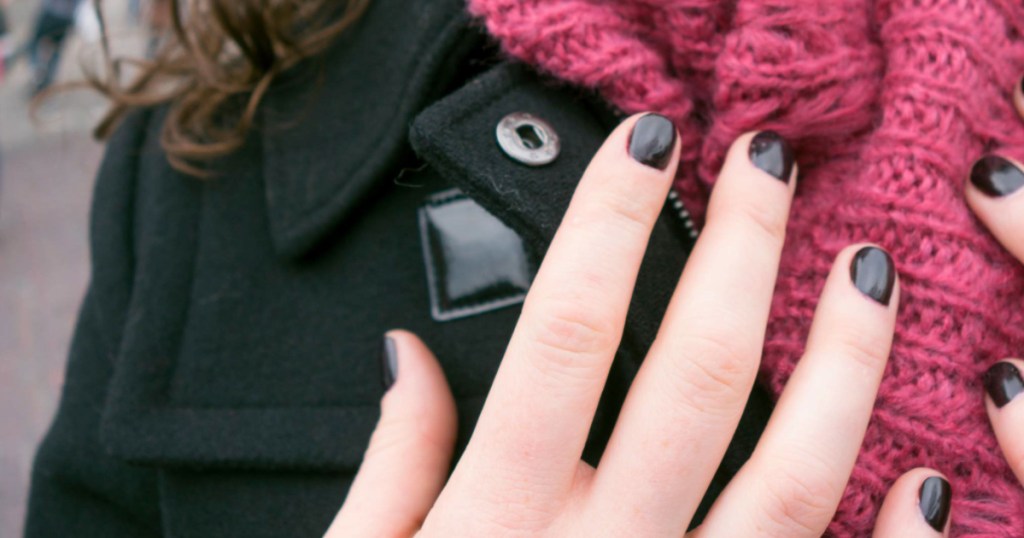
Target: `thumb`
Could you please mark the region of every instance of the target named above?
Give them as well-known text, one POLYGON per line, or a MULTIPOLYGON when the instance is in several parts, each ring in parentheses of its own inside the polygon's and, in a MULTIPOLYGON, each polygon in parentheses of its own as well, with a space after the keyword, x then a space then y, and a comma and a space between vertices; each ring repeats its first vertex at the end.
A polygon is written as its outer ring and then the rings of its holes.
POLYGON ((349 491, 348 497, 326 534, 326 538, 359 537, 410 537, 417 531, 433 505, 444 485, 448 474, 457 427, 454 401, 440 366, 431 352, 416 336, 404 331, 393 331, 385 335, 382 364, 387 391, 381 403, 381 417, 373 434, 362 464, 349 491))

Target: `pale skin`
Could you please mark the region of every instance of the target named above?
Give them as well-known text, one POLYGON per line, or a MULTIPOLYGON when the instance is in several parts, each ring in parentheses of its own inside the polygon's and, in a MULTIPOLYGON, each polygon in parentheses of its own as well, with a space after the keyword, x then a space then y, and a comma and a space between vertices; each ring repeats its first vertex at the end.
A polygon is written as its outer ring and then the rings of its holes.
MULTIPOLYGON (((1005 196, 997 197, 986 196, 970 182, 967 182, 965 193, 968 204, 980 220, 1000 243, 1019 261, 1024 263, 1024 201, 1024 189, 1005 196)), ((986 396, 986 408, 995 434, 1010 466, 1018 479, 1024 484, 1024 395, 1013 399, 1000 408, 995 404, 990 396, 986 396)), ((1020 83, 1014 89, 1014 103, 1018 113, 1024 116, 1024 97, 1020 83)), ((1020 372, 1024 372, 1024 361, 1017 358, 1009 358, 1003 360, 1014 365, 1020 372)), ((1022 168, 1021 162, 1006 155, 1002 156, 1013 162, 1018 169, 1022 168)))
MULTIPOLYGON (((710 199, 706 224, 670 303, 657 338, 631 388, 603 458, 595 469, 581 460, 584 443, 623 328, 632 290, 648 239, 675 176, 679 142, 665 171, 631 160, 626 147, 638 115, 621 123, 598 151, 581 180, 564 219, 536 277, 468 447, 449 478, 457 425, 454 401, 437 360, 417 337, 401 330, 389 333, 396 343, 399 374, 381 402, 382 416, 345 502, 326 537, 579 536, 820 537, 833 517, 858 454, 890 350, 899 301, 898 277, 888 304, 871 299, 851 283, 850 261, 865 245, 852 245, 839 253, 821 294, 805 350, 752 457, 716 501, 700 528, 686 530, 735 430, 757 372, 798 169, 786 183, 753 166, 747 153, 754 132, 739 137, 731 148, 710 199)), ((941 473, 915 468, 894 484, 879 514, 875 537, 944 537, 922 517, 918 496, 922 482, 941 473)), ((1024 476, 1024 397, 999 409, 987 402, 995 431, 1019 478, 1024 476)), ((1021 258, 1024 250, 1024 194, 1015 199, 1018 223, 997 221, 1010 207, 987 207, 968 193, 968 200, 1001 241, 1021 258)))

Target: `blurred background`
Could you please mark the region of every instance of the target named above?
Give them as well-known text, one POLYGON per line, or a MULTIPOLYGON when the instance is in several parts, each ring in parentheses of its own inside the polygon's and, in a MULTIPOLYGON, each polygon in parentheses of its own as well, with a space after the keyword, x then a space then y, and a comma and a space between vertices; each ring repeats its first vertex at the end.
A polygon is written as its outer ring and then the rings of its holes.
MULTIPOLYGON (((32 456, 56 409, 73 325, 88 277, 88 213, 94 177, 103 148, 89 133, 104 109, 104 100, 88 90, 62 91, 45 98, 31 117, 31 97, 51 84, 58 86, 83 79, 83 69, 101 66, 98 19, 92 13, 92 0, 0 0, 0 54, 4 60, 0 65, 0 537, 21 536, 32 456)), ((115 52, 142 56, 154 42, 156 29, 152 28, 160 0, 103 0, 104 11, 115 52)))

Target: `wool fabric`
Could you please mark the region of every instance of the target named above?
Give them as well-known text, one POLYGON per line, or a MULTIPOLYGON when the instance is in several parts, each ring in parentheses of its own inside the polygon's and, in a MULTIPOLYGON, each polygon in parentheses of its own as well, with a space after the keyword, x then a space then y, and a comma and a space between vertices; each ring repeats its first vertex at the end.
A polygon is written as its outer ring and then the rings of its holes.
POLYGON ((996 359, 1024 354, 1024 270, 983 228, 964 203, 964 185, 972 161, 988 151, 1024 158, 1024 125, 1014 111, 1010 96, 1024 69, 1024 4, 1007 0, 468 0, 469 9, 510 55, 561 79, 594 89, 625 112, 657 111, 671 118, 681 131, 683 153, 677 187, 699 220, 729 144, 744 131, 773 128, 795 147, 801 172, 764 349, 761 379, 778 395, 800 358, 819 293, 837 252, 851 243, 876 242, 892 253, 900 273, 901 303, 894 346, 858 462, 829 532, 838 537, 868 536, 886 491, 900 474, 921 465, 944 472, 953 484, 952 535, 959 537, 1024 537, 1024 490, 1012 475, 987 422, 980 376, 996 359))

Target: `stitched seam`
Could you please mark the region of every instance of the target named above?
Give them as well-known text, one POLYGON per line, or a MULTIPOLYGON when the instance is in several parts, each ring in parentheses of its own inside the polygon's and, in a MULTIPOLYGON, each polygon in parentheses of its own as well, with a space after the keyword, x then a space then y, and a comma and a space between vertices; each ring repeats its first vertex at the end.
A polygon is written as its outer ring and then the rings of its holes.
MULTIPOLYGON (((506 86, 500 91, 493 94, 453 116, 449 121, 439 123, 440 127, 424 134, 439 134, 449 131, 456 123, 460 123, 473 116, 483 113, 495 103, 519 87, 513 84, 520 77, 503 73, 500 83, 506 86)), ((487 196, 470 181, 472 174, 456 160, 448 156, 450 152, 442 150, 442 146, 435 142, 435 136, 423 136, 422 139, 430 150, 428 161, 434 159, 450 173, 456 174, 463 178, 463 184, 469 187, 471 198, 474 193, 486 200, 487 196)), ((511 227, 524 235, 534 244, 544 244, 542 233, 524 219, 519 213, 514 211, 505 213, 511 227)))
MULTIPOLYGON (((185 406, 175 405, 174 401, 168 398, 169 404, 148 405, 144 408, 161 412, 190 411, 204 411, 227 412, 234 410, 264 410, 277 409, 287 411, 295 411, 331 408, 348 411, 369 411, 378 409, 378 404, 354 405, 327 402, 297 406, 265 405, 215 405, 185 406)), ((517 85, 511 84, 520 77, 503 73, 501 78, 494 82, 506 85, 502 90, 489 96, 478 103, 465 109, 446 122, 439 122, 441 128, 434 130, 435 133, 447 131, 455 125, 477 114, 485 112, 492 105, 517 89, 517 85)), ((434 142, 433 137, 423 137, 430 148, 435 150, 433 157, 446 165, 453 173, 457 173, 465 177, 469 175, 464 167, 447 157, 447 152, 441 151, 439 146, 434 142)), ((516 213, 511 213, 521 232, 526 234, 538 244, 543 242, 540 233, 527 223, 516 213)), ((180 358, 179 356, 168 370, 167 384, 171 383, 180 358)), ((481 395, 470 395, 459 399, 484 397, 485 393, 481 395)), ((193 267, 197 264, 198 254, 193 261, 193 267)), ((169 398, 169 394, 165 389, 164 396, 169 398)), ((463 197, 472 198, 464 193, 463 197)))

